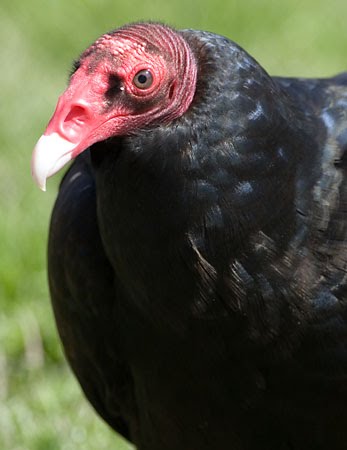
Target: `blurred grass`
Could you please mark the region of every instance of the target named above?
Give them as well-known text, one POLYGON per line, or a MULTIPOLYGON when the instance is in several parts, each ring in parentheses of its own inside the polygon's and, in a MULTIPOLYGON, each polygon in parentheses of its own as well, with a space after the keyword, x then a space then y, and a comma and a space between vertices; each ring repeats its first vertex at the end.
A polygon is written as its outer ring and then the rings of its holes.
POLYGON ((347 69, 347 2, 343 0, 310 0, 304 1, 278 0, 198 0, 173 0, 167 3, 157 0, 143 2, 123 3, 107 0, 33 0, 26 2, 19 0, 2 0, 0 7, 0 53, 2 66, 0 73, 0 213, 0 448, 14 450, 130 449, 125 443, 119 439, 99 420, 85 400, 65 363, 57 337, 47 291, 45 268, 45 250, 49 217, 56 192, 58 179, 50 180, 47 194, 40 193, 31 180, 29 166, 31 150, 44 128, 54 108, 57 97, 64 88, 72 60, 99 35, 126 22, 144 19, 160 20, 181 28, 187 27, 205 29, 226 35, 247 49, 273 75, 328 76, 347 69))

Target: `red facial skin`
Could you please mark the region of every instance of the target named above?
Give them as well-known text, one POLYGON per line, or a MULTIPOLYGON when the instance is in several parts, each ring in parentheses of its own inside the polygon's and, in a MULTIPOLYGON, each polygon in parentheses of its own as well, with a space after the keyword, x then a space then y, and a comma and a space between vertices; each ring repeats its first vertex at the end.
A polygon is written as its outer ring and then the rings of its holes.
MULTIPOLYGON (((182 115, 188 108, 194 96, 197 72, 195 59, 188 45, 181 35, 167 27, 157 24, 135 24, 104 35, 82 54, 78 68, 72 76, 68 87, 59 99, 55 112, 44 133, 44 137, 54 136, 57 143, 60 138, 64 145, 68 143, 69 151, 62 150, 65 158, 69 152, 69 159, 73 158, 94 143, 113 136, 128 135, 140 128, 146 127, 152 124, 168 122, 182 115), (139 87, 135 77, 142 70, 148 70, 152 77, 151 82, 139 87)), ((35 151, 33 157, 33 174, 36 179, 49 176, 61 168, 63 164, 56 163, 57 156, 52 157, 55 161, 54 170, 51 162, 36 164, 44 152, 50 152, 49 148, 43 149, 43 140, 35 151), (36 171, 40 172, 36 178, 36 171)), ((45 139, 44 147, 49 143, 49 139, 45 139)))

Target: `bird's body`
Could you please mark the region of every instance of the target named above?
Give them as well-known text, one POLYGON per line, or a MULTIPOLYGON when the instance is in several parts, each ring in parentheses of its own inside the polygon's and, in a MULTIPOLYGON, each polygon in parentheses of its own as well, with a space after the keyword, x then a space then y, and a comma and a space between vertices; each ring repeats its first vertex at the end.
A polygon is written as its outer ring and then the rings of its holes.
MULTIPOLYGON (((49 282, 57 324, 68 360, 91 404, 114 429, 136 444, 139 450, 344 450, 347 439, 347 74, 324 80, 271 78, 247 53, 225 38, 210 33, 187 30, 177 33, 158 24, 142 24, 123 29, 127 39, 146 26, 184 40, 180 58, 192 51, 191 64, 197 67, 188 78, 195 97, 176 87, 180 80, 167 81, 168 101, 164 118, 147 119, 124 131, 86 141, 92 148, 78 157, 63 180, 52 218, 49 243, 49 282), (180 101, 169 102, 177 95, 183 95, 180 101)), ((84 73, 93 73, 105 52, 104 39, 84 54, 72 81, 68 101, 75 96, 74 86, 84 73)), ((87 106, 71 102, 74 116, 87 106)), ((147 106, 141 103, 140 114, 154 107, 151 99, 147 106)))

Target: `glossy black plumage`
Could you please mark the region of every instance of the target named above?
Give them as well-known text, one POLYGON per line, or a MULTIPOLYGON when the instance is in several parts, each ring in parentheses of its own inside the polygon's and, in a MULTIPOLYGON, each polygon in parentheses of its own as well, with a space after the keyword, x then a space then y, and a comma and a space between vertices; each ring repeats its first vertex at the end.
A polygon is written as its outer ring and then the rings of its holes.
POLYGON ((49 242, 49 282, 58 328, 68 359, 88 399, 109 424, 143 450, 344 450, 347 445, 347 164, 347 74, 325 80, 311 80, 270 78, 248 54, 225 38, 205 32, 187 30, 182 32, 198 60, 198 86, 192 105, 182 117, 169 124, 149 127, 130 137, 118 137, 93 145, 90 151, 78 157, 63 180, 52 218, 49 242))

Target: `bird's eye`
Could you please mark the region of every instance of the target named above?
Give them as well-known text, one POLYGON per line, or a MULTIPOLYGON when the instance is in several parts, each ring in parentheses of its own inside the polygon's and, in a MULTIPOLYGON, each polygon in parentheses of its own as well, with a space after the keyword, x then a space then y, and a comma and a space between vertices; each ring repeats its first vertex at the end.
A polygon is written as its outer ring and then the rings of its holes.
POLYGON ((147 89, 151 86, 153 82, 153 78, 151 72, 148 70, 140 70, 134 77, 133 81, 134 85, 140 89, 147 89))

